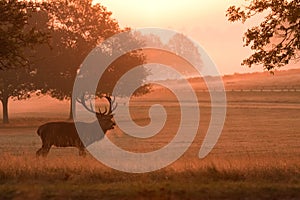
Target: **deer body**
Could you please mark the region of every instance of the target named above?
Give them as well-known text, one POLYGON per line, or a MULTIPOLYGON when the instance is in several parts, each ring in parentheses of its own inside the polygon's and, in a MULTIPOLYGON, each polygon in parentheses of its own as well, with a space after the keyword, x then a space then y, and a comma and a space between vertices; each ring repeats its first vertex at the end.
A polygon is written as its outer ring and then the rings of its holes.
MULTIPOLYGON (((113 117, 112 111, 113 111, 111 104, 111 100, 109 97, 105 97, 109 100, 110 106, 108 113, 107 110, 103 113, 99 112, 94 112, 98 120, 91 123, 80 122, 76 122, 77 125, 81 127, 82 130, 84 130, 84 134, 81 134, 81 138, 78 134, 74 122, 50 122, 42 125, 38 128, 37 133, 40 137, 42 141, 42 146, 36 153, 37 156, 47 156, 52 146, 61 147, 75 147, 79 149, 79 155, 84 155, 86 154, 85 150, 85 146, 89 145, 96 141, 103 139, 104 135, 109 130, 113 129, 116 124, 112 119, 113 117), (97 130, 94 126, 100 126, 104 132, 95 133, 94 131, 97 130)), ((83 105, 87 108, 85 104, 83 105)))

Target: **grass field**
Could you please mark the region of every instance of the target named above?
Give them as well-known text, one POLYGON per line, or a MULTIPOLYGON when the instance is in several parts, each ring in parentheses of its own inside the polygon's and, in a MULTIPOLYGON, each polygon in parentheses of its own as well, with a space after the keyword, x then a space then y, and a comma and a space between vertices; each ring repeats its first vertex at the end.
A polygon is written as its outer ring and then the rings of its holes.
MULTIPOLYGON (((17 101, 12 103, 11 125, 0 126, 0 199, 117 199, 300 199, 300 92, 227 92, 228 101, 227 116, 222 134, 217 144, 211 153, 205 159, 198 159, 198 153, 211 117, 208 93, 198 93, 201 115, 200 127, 194 142, 185 154, 177 161, 171 165, 158 171, 142 174, 133 174, 121 172, 111 169, 98 162, 90 155, 84 158, 78 156, 78 149, 68 148, 52 148, 49 155, 46 159, 36 159, 35 152, 41 145, 40 139, 36 134, 36 130, 39 125, 50 120, 65 120, 68 115, 67 103, 51 103, 40 113, 41 108, 36 108, 27 113, 17 101)), ((134 99, 131 104, 132 117, 138 124, 143 125, 149 123, 148 112, 148 105, 158 102, 166 106, 168 117, 166 124, 159 134, 152 138, 140 140, 130 137, 117 128, 108 133, 108 138, 124 149, 136 152, 148 152, 158 149, 167 144, 177 131, 180 115, 178 107, 173 95, 164 90, 164 101, 160 99, 161 93, 157 93, 134 99), (146 100, 151 97, 151 101, 146 100)), ((28 106, 30 102, 24 103, 28 106)))

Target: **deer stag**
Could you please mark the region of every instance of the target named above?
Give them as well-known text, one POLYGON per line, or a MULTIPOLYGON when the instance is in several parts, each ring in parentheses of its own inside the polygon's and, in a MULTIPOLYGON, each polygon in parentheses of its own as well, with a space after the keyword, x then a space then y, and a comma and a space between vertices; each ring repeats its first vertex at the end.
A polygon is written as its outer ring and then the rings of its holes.
POLYGON ((38 128, 37 133, 40 137, 42 141, 42 146, 36 153, 37 157, 41 155, 45 157, 49 152, 50 149, 53 145, 57 147, 77 147, 79 150, 79 155, 86 155, 85 146, 84 144, 91 144, 94 142, 102 139, 107 131, 113 129, 116 124, 113 120, 113 112, 116 108, 117 104, 114 105, 115 99, 112 100, 110 96, 105 96, 109 103, 109 110, 105 106, 105 110, 103 113, 99 108, 99 112, 95 112, 90 101, 90 108, 86 105, 84 95, 79 99, 76 100, 82 104, 84 108, 96 115, 97 120, 91 123, 80 122, 76 122, 79 126, 83 127, 85 131, 84 136, 79 137, 74 122, 50 122, 42 125, 38 128), (98 126, 99 124, 103 131, 103 133, 93 133, 95 125, 98 126), (84 143, 80 140, 83 139, 84 143))

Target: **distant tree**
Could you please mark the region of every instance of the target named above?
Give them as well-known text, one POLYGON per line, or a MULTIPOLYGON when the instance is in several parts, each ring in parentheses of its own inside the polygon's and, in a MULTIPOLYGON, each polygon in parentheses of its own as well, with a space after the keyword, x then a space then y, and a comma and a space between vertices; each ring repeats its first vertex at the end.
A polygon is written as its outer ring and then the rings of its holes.
POLYGON ((228 20, 233 22, 238 21, 242 21, 243 23, 254 16, 261 14, 265 16, 263 21, 257 26, 248 29, 244 36, 244 46, 250 46, 254 53, 247 59, 243 60, 242 64, 250 67, 255 64, 262 64, 265 69, 271 71, 276 68, 289 64, 291 60, 299 61, 300 37, 300 0, 250 0, 246 6, 240 7, 232 6, 228 8, 227 13, 228 20))
MULTIPOLYGON (((197 46, 184 35, 180 33, 177 33, 172 37, 166 45, 178 56, 178 55, 182 55, 190 61, 193 62, 189 64, 194 64, 195 66, 193 67, 201 68, 202 64, 201 55, 197 46)), ((191 68, 186 65, 185 64, 183 70, 182 67, 183 63, 178 63, 178 61, 173 64, 173 65, 179 69, 183 75, 190 76, 196 75, 197 71, 193 68, 191 68)))
POLYGON ((31 2, 15 0, 2 0, 0 3, 0 61, 0 70, 8 69, 9 68, 28 67, 29 65, 28 59, 24 55, 24 49, 27 47, 32 47, 37 44, 45 42, 45 34, 39 31, 33 27, 29 30, 27 25, 29 16, 28 10, 36 10, 37 7, 39 7, 39 4, 31 2))
POLYGON ((197 46, 184 35, 179 33, 177 33, 170 39, 167 45, 168 45, 170 49, 178 55, 183 55, 190 60, 197 64, 197 65, 199 68, 202 64, 201 56, 199 50, 197 46))
POLYGON ((144 35, 140 34, 139 37, 149 46, 156 46, 163 47, 165 44, 162 42, 160 37, 154 34, 150 34, 144 35))

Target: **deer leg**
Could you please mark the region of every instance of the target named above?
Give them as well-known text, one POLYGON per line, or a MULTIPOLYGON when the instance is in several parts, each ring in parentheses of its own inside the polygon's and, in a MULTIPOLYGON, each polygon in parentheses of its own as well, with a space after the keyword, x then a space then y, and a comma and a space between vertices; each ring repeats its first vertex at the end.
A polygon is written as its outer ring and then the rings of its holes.
POLYGON ((81 147, 79 147, 79 156, 81 156, 85 157, 86 156, 86 152, 85 148, 81 147))
POLYGON ((42 147, 36 152, 36 156, 40 156, 43 155, 41 156, 46 157, 48 154, 51 147, 52 146, 48 146, 42 145, 42 147))

